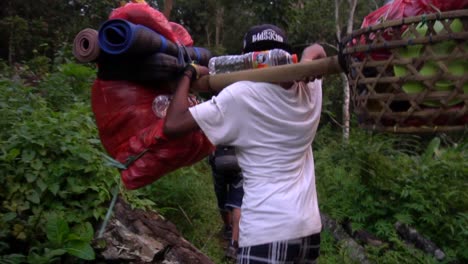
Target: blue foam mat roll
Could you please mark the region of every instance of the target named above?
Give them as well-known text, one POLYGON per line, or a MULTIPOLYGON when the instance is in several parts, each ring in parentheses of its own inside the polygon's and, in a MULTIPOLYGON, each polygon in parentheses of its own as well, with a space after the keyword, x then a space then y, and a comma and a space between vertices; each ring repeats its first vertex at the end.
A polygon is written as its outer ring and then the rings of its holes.
POLYGON ((99 30, 99 45, 102 51, 111 55, 122 55, 127 54, 149 56, 155 53, 164 53, 178 57, 181 63, 195 60, 202 65, 207 66, 208 62, 212 55, 210 51, 204 48, 194 47, 182 47, 168 40, 163 36, 149 28, 141 25, 137 25, 122 19, 111 19, 102 24, 99 30))

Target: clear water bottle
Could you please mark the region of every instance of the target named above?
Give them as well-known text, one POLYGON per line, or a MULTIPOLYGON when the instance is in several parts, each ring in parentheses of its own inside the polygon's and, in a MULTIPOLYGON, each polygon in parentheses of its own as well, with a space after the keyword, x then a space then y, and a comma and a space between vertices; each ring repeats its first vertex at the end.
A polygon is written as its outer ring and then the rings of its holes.
POLYGON ((252 52, 240 55, 230 55, 214 57, 210 59, 209 64, 209 71, 210 75, 233 72, 243 70, 261 68, 272 66, 288 64, 297 63, 298 59, 296 54, 291 54, 281 49, 271 49, 273 50, 260 51, 252 52))
MULTIPOLYGON (((152 109, 155 115, 159 118, 163 118, 167 115, 167 110, 172 100, 173 96, 166 94, 162 94, 164 95, 159 95, 153 100, 152 105, 152 109)), ((192 106, 196 105, 200 103, 196 96, 191 94, 188 97, 188 101, 190 106, 192 106)))

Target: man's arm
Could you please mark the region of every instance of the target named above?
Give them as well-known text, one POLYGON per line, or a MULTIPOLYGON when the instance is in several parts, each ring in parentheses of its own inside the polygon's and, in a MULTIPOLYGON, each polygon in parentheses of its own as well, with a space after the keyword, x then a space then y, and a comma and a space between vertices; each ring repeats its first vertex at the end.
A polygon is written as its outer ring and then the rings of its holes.
MULTIPOLYGON (((191 131, 199 128, 199 127, 189 110, 188 96, 191 80, 196 79, 191 77, 195 76, 198 78, 199 76, 208 74, 208 68, 201 66, 189 66, 184 72, 181 79, 178 84, 178 86, 167 112, 164 128, 164 134, 168 137, 175 137, 180 136, 191 131), (194 70, 189 67, 195 67, 194 70)), ((301 61, 306 61, 318 59, 326 57, 326 54, 322 46, 317 44, 313 44, 305 49, 302 54, 301 61)), ((290 87, 290 83, 289 85, 286 87, 290 87)))
POLYGON ((189 93, 190 85, 191 80, 192 80, 208 73, 208 69, 206 67, 196 66, 190 66, 185 69, 181 79, 180 79, 172 100, 167 111, 165 122, 163 130, 165 135, 168 137, 177 137, 199 128, 195 120, 189 110, 190 105, 187 98, 189 93), (192 69, 189 67, 195 67, 192 69))
MULTIPOLYGON (((327 57, 326 53, 324 49, 321 45, 317 44, 313 44, 304 49, 304 50, 301 57, 301 62, 305 62, 319 59, 326 58, 327 57)), ((323 77, 321 76, 312 76, 314 77, 309 77, 301 81, 307 82, 305 83, 312 81, 316 79, 320 79, 323 77)))

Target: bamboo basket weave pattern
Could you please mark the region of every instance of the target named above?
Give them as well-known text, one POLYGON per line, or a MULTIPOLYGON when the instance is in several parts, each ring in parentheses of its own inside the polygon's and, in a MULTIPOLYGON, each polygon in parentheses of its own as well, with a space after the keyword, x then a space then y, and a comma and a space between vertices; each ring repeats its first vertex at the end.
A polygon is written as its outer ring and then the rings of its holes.
POLYGON ((348 66, 348 76, 352 91, 352 101, 361 127, 373 130, 402 133, 446 132, 468 129, 468 10, 457 10, 441 13, 437 13, 391 21, 355 31, 342 41, 342 54, 348 66))

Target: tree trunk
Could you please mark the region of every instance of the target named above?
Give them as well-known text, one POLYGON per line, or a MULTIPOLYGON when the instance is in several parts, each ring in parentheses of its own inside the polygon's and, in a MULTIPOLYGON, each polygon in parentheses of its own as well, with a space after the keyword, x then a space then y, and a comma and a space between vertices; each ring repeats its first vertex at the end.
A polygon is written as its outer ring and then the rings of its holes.
POLYGON ((173 0, 164 0, 164 8, 163 13, 168 20, 170 19, 170 15, 173 7, 173 0))
POLYGON ((343 110, 342 108, 343 114, 343 139, 346 144, 349 140, 349 136, 350 118, 350 88, 348 79, 346 74, 344 73, 340 73, 342 80, 343 89, 344 93, 343 98, 343 110))
POLYGON ((10 27, 9 43, 8 54, 8 61, 9 65, 13 67, 14 63, 15 51, 14 31, 15 32, 13 24, 13 22, 11 22, 10 27))
POLYGON ((224 11, 224 7, 218 7, 216 12, 215 35, 215 47, 219 47, 220 43, 222 26, 223 26, 224 11))
POLYGON ((400 236, 405 240, 415 245, 416 247, 433 256, 438 260, 441 261, 445 258, 445 253, 434 243, 428 239, 417 232, 417 230, 399 222, 395 223, 395 228, 400 236))
POLYGON ((214 264, 211 260, 181 236, 174 224, 166 220, 158 214, 153 212, 148 212, 138 209, 131 209, 129 205, 119 198, 114 208, 114 216, 106 227, 105 231, 102 237, 96 240, 94 244, 99 257, 113 263, 132 263, 136 264, 145 263, 182 263, 205 264, 214 264))
MULTIPOLYGON (((349 141, 350 116, 350 89, 348 80, 346 75, 343 73, 340 75, 342 79, 344 97, 343 100, 343 138, 345 142, 349 141)), ((348 0, 349 9, 348 14, 348 18, 346 26, 346 34, 351 34, 353 29, 354 15, 356 8, 357 4, 357 0, 348 0)), ((335 12, 336 32, 336 36, 338 41, 340 43, 342 34, 340 23, 340 14, 339 9, 340 11, 341 0, 335 0, 335 12)))
POLYGON ((211 36, 212 32, 210 31, 209 26, 208 24, 205 25, 206 39, 207 47, 210 48, 211 48, 211 36))

